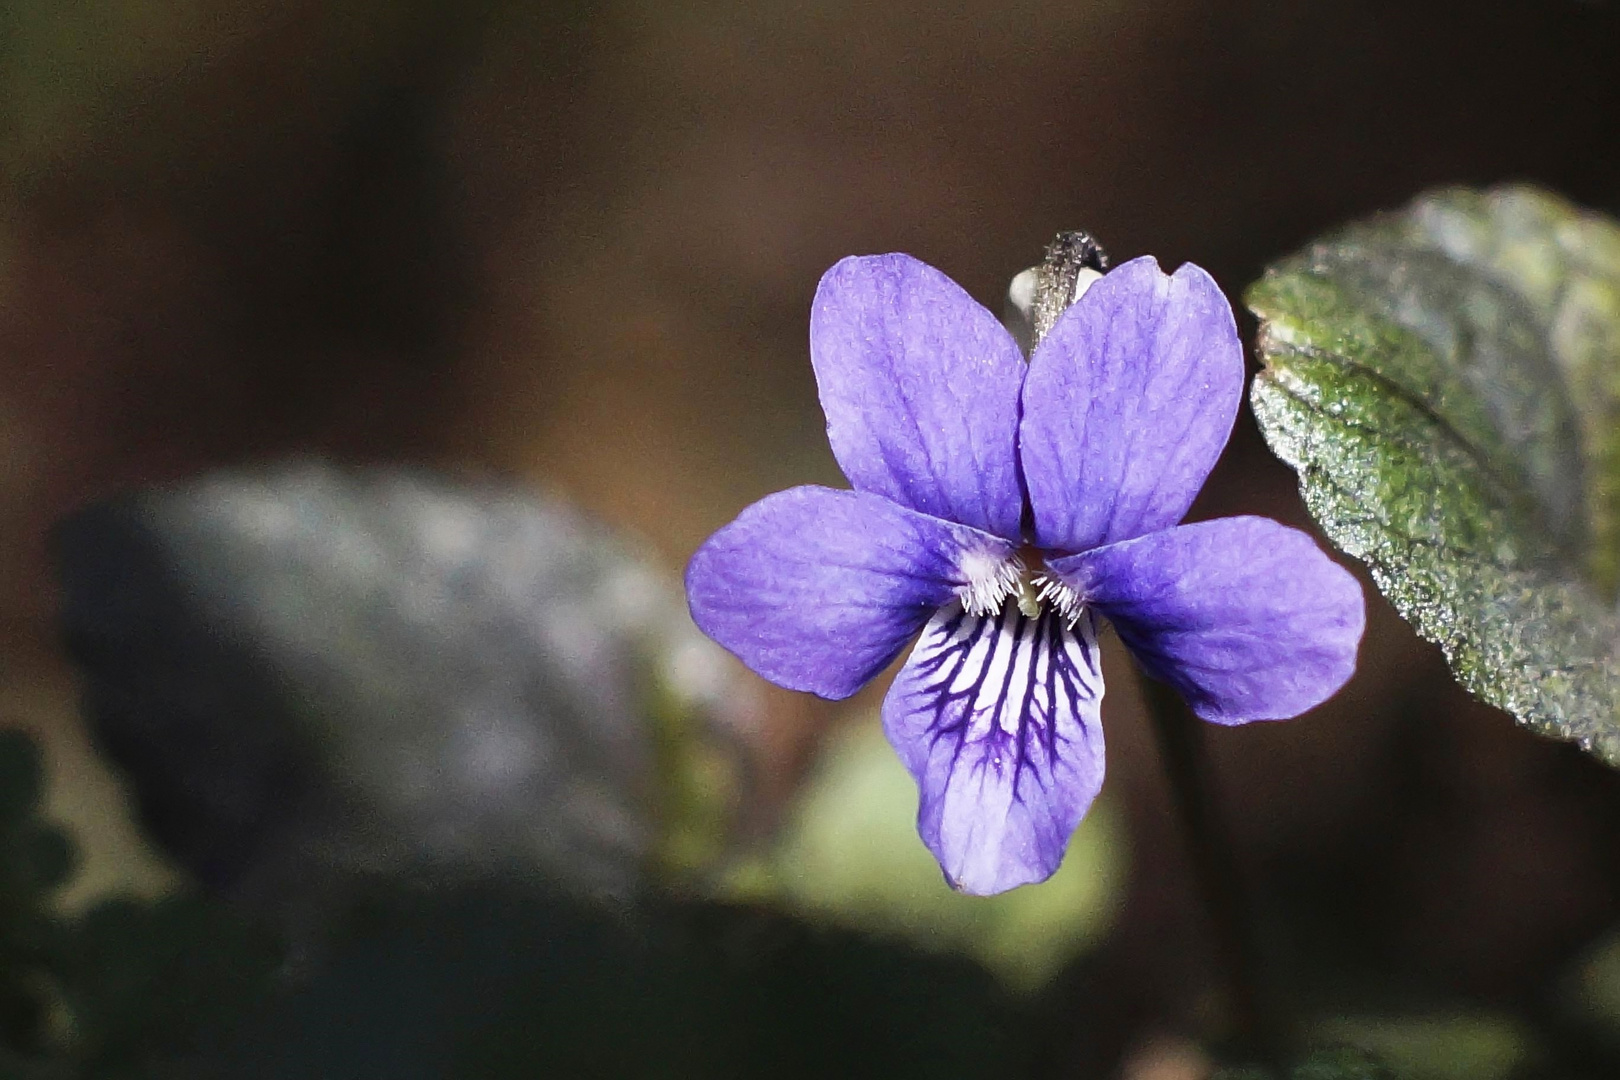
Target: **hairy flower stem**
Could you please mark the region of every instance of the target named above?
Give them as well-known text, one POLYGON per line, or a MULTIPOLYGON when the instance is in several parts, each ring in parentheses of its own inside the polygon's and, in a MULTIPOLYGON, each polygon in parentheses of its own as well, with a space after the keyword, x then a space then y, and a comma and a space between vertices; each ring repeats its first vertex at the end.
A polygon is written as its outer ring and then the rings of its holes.
POLYGON ((1280 1056, 1282 1034, 1262 980, 1258 936, 1230 839, 1213 786, 1203 723, 1192 714, 1176 690, 1143 674, 1140 679, 1162 759, 1213 933, 1216 957, 1230 1011, 1234 1049, 1276 1063, 1280 1056))

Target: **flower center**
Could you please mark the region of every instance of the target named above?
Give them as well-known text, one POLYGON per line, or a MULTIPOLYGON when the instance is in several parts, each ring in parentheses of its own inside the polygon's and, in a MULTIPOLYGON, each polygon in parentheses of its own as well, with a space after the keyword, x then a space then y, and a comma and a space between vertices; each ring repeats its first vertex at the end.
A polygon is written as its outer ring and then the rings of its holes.
POLYGON ((1044 552, 1026 545, 1013 555, 1004 557, 973 553, 964 558, 961 568, 969 583, 957 590, 964 610, 975 616, 987 616, 999 612, 1008 601, 1015 603, 1021 614, 1028 618, 1036 618, 1048 607, 1062 614, 1071 627, 1083 612, 1084 603, 1079 594, 1046 569, 1044 552))

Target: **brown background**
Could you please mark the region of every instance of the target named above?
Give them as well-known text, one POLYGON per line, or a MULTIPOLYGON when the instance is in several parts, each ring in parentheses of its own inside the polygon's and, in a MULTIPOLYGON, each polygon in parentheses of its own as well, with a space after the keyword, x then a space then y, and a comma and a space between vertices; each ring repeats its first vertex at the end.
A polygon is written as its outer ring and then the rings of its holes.
MULTIPOLYGON (((559 491, 647 539, 674 569, 707 534, 757 496, 799 482, 839 482, 822 433, 805 343, 808 303, 821 270, 847 253, 906 250, 940 266, 989 305, 1058 228, 1088 228, 1120 259, 1143 253, 1206 266, 1234 297, 1272 259, 1332 225, 1444 183, 1530 179, 1612 211, 1620 201, 1620 16, 1611 5, 1015 0, 1003 4, 606 2, 560 5, 197 0, 9 10, 0 104, 0 714, 48 735, 60 777, 56 805, 91 831, 96 887, 163 880, 116 824, 112 787, 83 758, 69 678, 54 648, 45 531, 59 514, 117 488, 295 452, 495 470, 559 491)), ((1255 887, 1308 896, 1430 986, 1491 1001, 1521 998, 1620 913, 1620 783, 1572 751, 1536 740, 1450 686, 1438 657, 1376 600, 1358 677, 1336 701, 1298 723, 1215 733, 1220 783, 1255 887)), ((1205 949, 1195 904, 1134 696, 1125 688, 1109 701, 1111 787, 1129 806, 1136 866, 1123 927, 1106 955, 1120 1012, 1176 1017, 1196 1011, 1205 949)), ((1196 513, 1260 512, 1304 524, 1289 472, 1268 456, 1247 417, 1196 513)), ((772 766, 790 777, 832 708, 779 694, 772 766)))

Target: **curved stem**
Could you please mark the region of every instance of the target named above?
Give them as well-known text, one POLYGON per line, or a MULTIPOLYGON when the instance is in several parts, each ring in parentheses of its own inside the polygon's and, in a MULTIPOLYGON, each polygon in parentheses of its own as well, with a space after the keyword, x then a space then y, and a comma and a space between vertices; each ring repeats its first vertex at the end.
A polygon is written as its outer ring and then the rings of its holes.
POLYGON ((1232 1013, 1234 1034, 1244 1050, 1274 1061, 1278 1056, 1281 1034, 1263 991, 1258 937, 1231 842, 1212 783, 1203 723, 1194 716, 1174 689, 1143 674, 1140 680, 1192 864, 1213 931, 1216 953, 1232 1013))

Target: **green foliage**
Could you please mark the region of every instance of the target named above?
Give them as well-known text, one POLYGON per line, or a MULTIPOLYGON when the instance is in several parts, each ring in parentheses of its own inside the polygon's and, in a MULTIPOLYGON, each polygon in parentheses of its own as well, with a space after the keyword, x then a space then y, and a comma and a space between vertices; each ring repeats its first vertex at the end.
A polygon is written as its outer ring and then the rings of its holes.
POLYGON ((733 878, 735 894, 769 901, 809 918, 906 941, 932 952, 960 952, 988 966, 1010 989, 1036 991, 1109 929, 1119 900, 1124 873, 1123 836, 1106 801, 1094 806, 1072 841, 1061 869, 1048 881, 990 898, 965 896, 950 889, 916 832, 917 791, 915 783, 887 743, 875 716, 844 729, 828 746, 819 771, 806 788, 770 857, 733 878))
POLYGON ((1588 949, 1571 971, 1562 992, 1562 1004, 1575 1022, 1588 1031, 1604 1047, 1612 1049, 1620 1048, 1620 930, 1613 929, 1588 949))
POLYGON ((38 818, 43 782, 39 750, 19 731, 0 732, 0 1077, 29 1079, 172 1077, 174 1061, 193 1051, 199 1032, 224 1029, 246 1014, 267 986, 280 954, 273 939, 215 904, 191 897, 174 897, 151 903, 122 900, 103 902, 75 920, 58 915, 52 893, 68 879, 76 861, 67 835, 38 818))
POLYGON ((1401 1080, 1400 1076, 1391 1070, 1383 1063, 1359 1050, 1347 1048, 1316 1051, 1282 1074, 1257 1066, 1226 1069, 1216 1074, 1213 1080, 1401 1080))
POLYGON ((28 1059, 45 1051, 50 1039, 52 1005, 45 980, 44 963, 54 947, 54 928, 43 908, 42 899, 71 869, 71 855, 61 834, 33 819, 42 795, 43 778, 39 750, 25 735, 14 731, 0 731, 0 1063, 6 1075, 28 1076, 28 1059))
POLYGON ((1312 1029, 1321 1041, 1349 1046, 1378 1056, 1378 1060, 1406 1075, 1433 1080, 1501 1080, 1520 1075, 1537 1054, 1535 1039, 1522 1019, 1506 1013, 1455 1007, 1447 1011, 1424 1014, 1390 1015, 1345 1015, 1315 1024, 1312 1029))
POLYGON ((104 902, 64 929, 61 952, 54 966, 73 1027, 69 1051, 89 1075, 168 1075, 164 1063, 194 1052, 199 1033, 227 1030, 265 994, 281 955, 274 939, 213 902, 182 895, 150 903, 119 900, 104 902))
POLYGON ((961 957, 942 957, 896 942, 752 907, 649 897, 633 911, 604 909, 559 892, 515 881, 471 887, 411 889, 389 879, 354 897, 342 921, 310 929, 306 970, 284 978, 278 942, 221 902, 186 895, 148 902, 112 899, 73 919, 57 914, 51 896, 73 864, 66 838, 37 819, 43 782, 37 747, 20 733, 0 733, 0 1031, 0 1076, 8 1080, 151 1080, 209 1076, 498 1077, 567 1076, 982 1077, 1022 1071, 1016 1004, 983 968, 961 957))
POLYGON ((1251 402, 1273 451, 1298 470, 1306 504, 1333 542, 1367 563, 1381 590, 1424 637, 1439 644, 1458 679, 1473 693, 1541 733, 1574 741, 1611 764, 1620 765, 1620 669, 1613 652, 1620 630, 1613 604, 1620 559, 1620 226, 1532 189, 1512 186, 1483 193, 1453 190, 1424 195, 1403 211, 1352 225, 1271 268, 1246 296, 1261 321, 1259 347, 1265 368, 1255 380, 1251 402))

